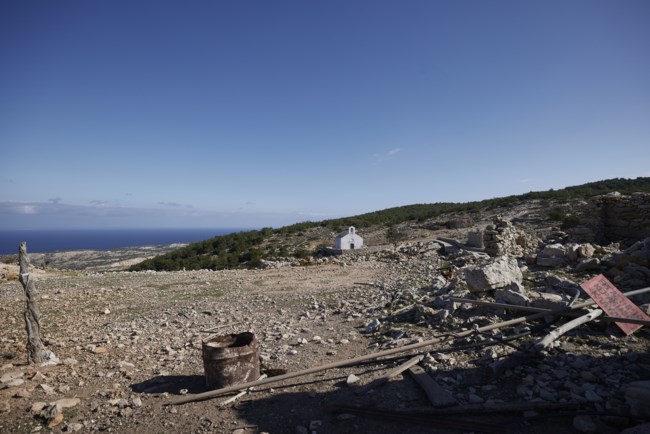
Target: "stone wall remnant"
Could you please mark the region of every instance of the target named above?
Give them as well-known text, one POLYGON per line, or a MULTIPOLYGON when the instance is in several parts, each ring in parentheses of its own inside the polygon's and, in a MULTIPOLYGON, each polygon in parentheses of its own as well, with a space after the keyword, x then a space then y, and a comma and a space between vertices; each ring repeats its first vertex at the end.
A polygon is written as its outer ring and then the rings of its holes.
POLYGON ((600 244, 607 244, 611 242, 622 242, 624 246, 628 246, 637 241, 650 237, 650 193, 640 192, 624 195, 615 192, 604 195, 593 197, 582 206, 577 212, 580 221, 578 225, 570 229, 571 236, 578 241, 594 242, 600 244))

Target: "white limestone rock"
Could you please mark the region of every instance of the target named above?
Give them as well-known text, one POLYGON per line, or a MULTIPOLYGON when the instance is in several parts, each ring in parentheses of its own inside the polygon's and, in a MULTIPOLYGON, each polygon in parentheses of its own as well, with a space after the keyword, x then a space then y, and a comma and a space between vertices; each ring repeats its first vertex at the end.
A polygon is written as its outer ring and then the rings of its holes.
POLYGON ((469 267, 464 270, 464 278, 471 292, 480 292, 508 286, 514 282, 519 283, 523 280, 523 275, 515 258, 502 256, 480 265, 469 267))
POLYGON ((561 244, 557 243, 558 244, 551 244, 546 246, 538 253, 537 258, 537 265, 541 266, 554 267, 558 267, 562 266, 566 264, 568 260, 567 253, 567 248, 561 244))
POLYGON ((521 306, 526 306, 530 303, 530 299, 527 295, 526 289, 518 282, 514 282, 507 286, 507 287, 495 290, 495 297, 496 301, 500 303, 504 303, 521 306))

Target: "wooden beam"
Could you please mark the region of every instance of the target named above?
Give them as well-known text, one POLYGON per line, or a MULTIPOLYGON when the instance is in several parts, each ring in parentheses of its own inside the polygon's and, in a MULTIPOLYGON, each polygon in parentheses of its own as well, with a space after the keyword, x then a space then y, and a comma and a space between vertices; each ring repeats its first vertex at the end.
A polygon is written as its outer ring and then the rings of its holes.
MULTIPOLYGON (((503 303, 492 302, 481 300, 475 300, 456 297, 450 297, 447 299, 456 302, 484 306, 491 307, 497 309, 502 309, 533 312, 546 312, 550 314, 555 314, 553 309, 540 308, 529 306, 522 306, 503 303)), ((650 321, 641 319, 605 316, 600 316, 599 320, 610 322, 620 322, 633 324, 650 325, 650 321)), ((577 317, 582 315, 576 310, 596 304, 593 300, 589 300, 575 306, 575 310, 557 314, 563 316, 577 317)), ((650 291, 650 287, 624 293, 622 294, 628 297, 641 294, 650 291)))
POLYGON ((390 371, 384 375, 374 380, 370 383, 364 386, 359 387, 354 393, 358 395, 362 395, 367 393, 374 388, 381 386, 388 382, 392 378, 400 374, 411 367, 423 360, 424 355, 419 355, 410 359, 406 362, 402 364, 390 371))
POLYGON ((441 386, 422 368, 416 365, 407 369, 409 373, 419 386, 423 389, 427 396, 433 407, 448 407, 457 405, 457 400, 446 390, 441 386))

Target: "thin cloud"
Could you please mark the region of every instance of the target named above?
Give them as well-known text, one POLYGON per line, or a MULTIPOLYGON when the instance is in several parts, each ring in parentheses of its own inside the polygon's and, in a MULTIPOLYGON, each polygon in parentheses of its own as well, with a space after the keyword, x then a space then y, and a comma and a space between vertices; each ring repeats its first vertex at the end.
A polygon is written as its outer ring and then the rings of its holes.
POLYGON ((318 212, 312 212, 300 211, 297 214, 300 216, 313 217, 326 217, 334 215, 330 213, 318 212))
POLYGON ((19 214, 37 214, 39 210, 35 206, 25 204, 27 205, 20 206, 16 209, 19 214))
POLYGON ((179 203, 173 202, 158 202, 159 205, 169 207, 182 207, 183 205, 179 203))
POLYGON ((373 157, 373 164, 376 165, 380 164, 395 157, 396 155, 402 151, 402 148, 397 147, 386 152, 378 154, 374 154, 373 157))
POLYGON ((105 201, 92 201, 98 204, 105 204, 105 206, 68 204, 67 203, 0 201, 0 219, 5 227, 22 228, 80 228, 151 227, 153 222, 160 227, 230 227, 239 229, 261 227, 278 227, 302 221, 308 216, 327 216, 323 213, 305 212, 288 212, 284 213, 264 211, 255 212, 195 209, 188 209, 184 207, 164 207, 141 208, 113 205, 105 201))
POLYGON ((110 217, 124 217, 145 216, 149 217, 170 216, 177 216, 179 217, 197 214, 186 208, 191 208, 191 204, 186 207, 181 205, 167 209, 155 208, 146 208, 128 207, 111 204, 109 201, 99 200, 94 200, 90 201, 90 205, 82 205, 66 204, 59 201, 54 201, 50 200, 47 202, 22 202, 0 201, 0 217, 15 215, 50 216, 54 215, 65 216, 110 217))
POLYGON ((401 151, 401 148, 396 148, 391 150, 387 153, 388 158, 394 155, 395 155, 401 151))
POLYGON ((109 205, 109 201, 103 200, 94 200, 90 201, 91 205, 101 207, 105 207, 109 205))
MULTIPOLYGON (((41 207, 39 203, 23 202, 14 202, 4 201, 0 203, 0 215, 6 214, 11 215, 26 215, 41 214, 41 207)), ((50 204, 44 204, 47 206, 53 206, 50 204)))
POLYGON ((63 200, 59 197, 54 198, 48 199, 48 202, 55 204, 57 204, 61 202, 63 200))

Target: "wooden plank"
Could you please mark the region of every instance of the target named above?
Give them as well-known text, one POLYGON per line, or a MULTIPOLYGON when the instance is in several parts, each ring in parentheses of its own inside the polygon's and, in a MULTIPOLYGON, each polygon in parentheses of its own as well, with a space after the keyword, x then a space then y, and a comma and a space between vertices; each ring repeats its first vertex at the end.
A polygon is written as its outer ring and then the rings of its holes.
POLYGON ((441 386, 425 371, 421 367, 416 365, 409 368, 408 371, 409 373, 420 387, 424 390, 430 402, 432 403, 433 407, 444 407, 453 406, 458 404, 457 400, 447 391, 441 386))
MULTIPOLYGON (((503 309, 521 311, 536 312, 541 313, 546 312, 556 314, 552 309, 540 308, 528 306, 522 306, 478 300, 468 299, 457 297, 449 297, 448 300, 466 304, 485 306, 497 309, 503 309)), ((614 316, 606 316, 602 315, 597 319, 609 322, 619 322, 623 323, 645 325, 650 326, 650 319, 627 318, 614 316)), ((578 317, 583 315, 583 313, 578 312, 577 309, 595 304, 592 300, 586 302, 576 306, 576 310, 559 313, 557 315, 572 317, 578 317)), ((649 292, 650 288, 644 288, 639 290, 623 293, 624 296, 629 297, 640 294, 649 292)))
POLYGON ((400 374, 414 365, 420 362, 424 357, 424 355, 419 355, 412 358, 406 362, 390 371, 384 375, 376 379, 367 385, 359 387, 354 394, 361 395, 365 394, 369 392, 374 388, 381 386, 386 383, 392 378, 400 374))

